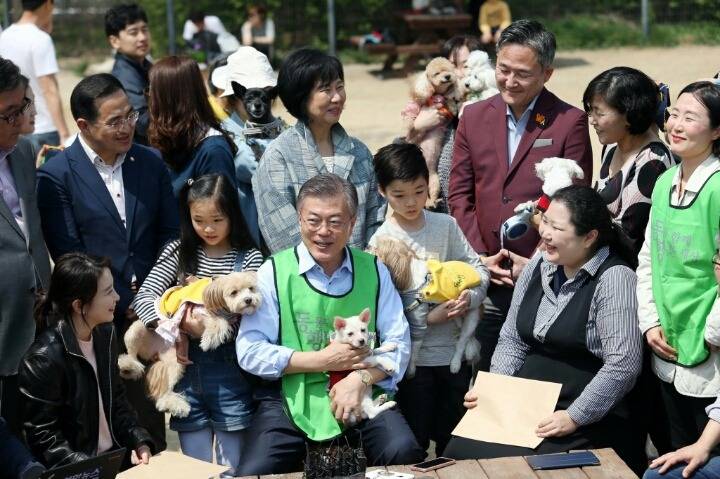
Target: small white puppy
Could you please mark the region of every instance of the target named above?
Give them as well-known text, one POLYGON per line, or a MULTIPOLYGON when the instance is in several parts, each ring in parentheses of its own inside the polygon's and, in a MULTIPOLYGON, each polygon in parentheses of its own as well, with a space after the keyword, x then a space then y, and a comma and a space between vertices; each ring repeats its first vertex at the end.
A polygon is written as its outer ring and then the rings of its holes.
MULTIPOLYGON (((370 346, 368 326, 370 319, 370 311, 367 307, 359 315, 346 318, 335 317, 334 324, 335 331, 332 336, 332 340, 342 343, 349 344, 355 348, 362 348, 370 346)), ((396 406, 396 401, 387 401, 387 397, 384 393, 373 400, 371 388, 367 388, 362 404, 362 417, 372 419, 382 412, 396 406)), ((372 350, 371 355, 364 359, 364 363, 368 368, 379 367, 390 375, 395 371, 395 363, 387 357, 376 356, 379 354, 393 351, 397 348, 395 343, 385 343, 380 347, 372 350)), ((358 418, 351 417, 350 423, 356 423, 358 418)))

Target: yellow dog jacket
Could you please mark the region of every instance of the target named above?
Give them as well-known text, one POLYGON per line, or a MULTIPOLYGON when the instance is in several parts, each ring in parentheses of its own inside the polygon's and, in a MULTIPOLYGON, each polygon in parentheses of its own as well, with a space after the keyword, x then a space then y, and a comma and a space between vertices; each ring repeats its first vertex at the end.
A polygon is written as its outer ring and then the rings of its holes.
POLYGON ((428 283, 422 288, 422 296, 425 301, 435 303, 442 303, 449 300, 457 299, 464 290, 481 284, 481 278, 478 272, 472 267, 464 262, 454 261, 441 262, 431 259, 426 262, 428 273, 428 283))
POLYGON ((195 281, 185 286, 176 286, 169 289, 160 297, 155 300, 155 312, 158 317, 158 326, 154 331, 169 343, 174 343, 180 332, 180 323, 188 305, 203 305, 203 293, 206 287, 212 282, 212 278, 203 278, 195 281))

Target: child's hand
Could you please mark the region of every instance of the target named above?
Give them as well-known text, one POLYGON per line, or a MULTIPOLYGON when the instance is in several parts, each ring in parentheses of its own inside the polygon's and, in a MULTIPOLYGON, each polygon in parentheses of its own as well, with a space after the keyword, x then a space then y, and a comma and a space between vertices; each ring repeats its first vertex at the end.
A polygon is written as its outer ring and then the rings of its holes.
POLYGON ((176 350, 176 357, 178 363, 185 366, 193 364, 193 362, 189 360, 189 340, 187 334, 181 333, 178 337, 175 344, 176 350))
POLYGON ((448 312, 448 320, 454 319, 458 317, 463 317, 467 312, 470 306, 470 291, 466 289, 460 295, 457 300, 453 302, 454 304, 448 312))
POLYGON ((446 117, 441 114, 438 108, 433 109, 429 108, 425 108, 420 111, 412 127, 416 130, 421 131, 426 131, 441 125, 447 121, 446 117))
POLYGON ((451 309, 457 302, 456 300, 450 300, 445 302, 438 305, 429 312, 427 316, 427 320, 428 324, 440 324, 449 321, 449 313, 451 309))

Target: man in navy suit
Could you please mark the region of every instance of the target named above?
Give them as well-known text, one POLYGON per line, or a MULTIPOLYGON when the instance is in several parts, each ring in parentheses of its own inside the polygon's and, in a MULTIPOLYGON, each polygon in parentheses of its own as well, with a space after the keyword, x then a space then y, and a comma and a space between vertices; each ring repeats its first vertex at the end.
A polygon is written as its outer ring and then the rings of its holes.
MULTIPOLYGON (((134 129, 139 114, 132 107, 120 82, 110 74, 97 74, 83 79, 74 89, 71 96, 71 110, 80 132, 75 142, 61 153, 52 157, 38 172, 37 194, 43 232, 50 254, 54 260, 69 252, 82 252, 111 258, 115 290, 121 296, 115 310, 115 321, 120 341, 134 315, 129 307, 136 291, 151 269, 162 246, 179 235, 178 207, 171 190, 169 175, 161 158, 154 150, 133 143, 134 129)), ((141 382, 127 383, 128 393, 140 416, 140 421, 160 444, 164 445, 164 419, 144 395, 141 382)))

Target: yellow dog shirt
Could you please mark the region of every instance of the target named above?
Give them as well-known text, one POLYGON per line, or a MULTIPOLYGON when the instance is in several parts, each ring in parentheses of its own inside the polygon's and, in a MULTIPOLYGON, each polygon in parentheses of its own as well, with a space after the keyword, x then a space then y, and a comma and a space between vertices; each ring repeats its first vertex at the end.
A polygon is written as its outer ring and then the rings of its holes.
POLYGON ((422 290, 422 296, 425 301, 435 303, 442 303, 449 300, 457 299, 464 290, 481 284, 481 279, 479 273, 472 267, 464 262, 454 261, 441 262, 431 259, 426 262, 428 273, 428 283, 422 290))

